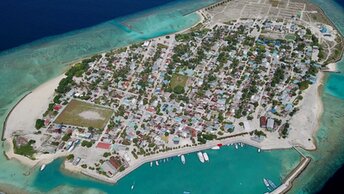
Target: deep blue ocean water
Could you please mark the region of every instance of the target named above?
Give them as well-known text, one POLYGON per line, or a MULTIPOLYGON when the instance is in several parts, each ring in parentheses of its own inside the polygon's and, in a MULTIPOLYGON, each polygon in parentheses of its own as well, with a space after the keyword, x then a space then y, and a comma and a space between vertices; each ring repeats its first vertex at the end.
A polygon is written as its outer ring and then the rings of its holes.
POLYGON ((175 0, 48 0, 0 0, 0 24, 1 28, 0 33, 0 51, 15 47, 44 37, 65 33, 71 31, 91 26, 119 17, 156 7, 173 1, 175 0))

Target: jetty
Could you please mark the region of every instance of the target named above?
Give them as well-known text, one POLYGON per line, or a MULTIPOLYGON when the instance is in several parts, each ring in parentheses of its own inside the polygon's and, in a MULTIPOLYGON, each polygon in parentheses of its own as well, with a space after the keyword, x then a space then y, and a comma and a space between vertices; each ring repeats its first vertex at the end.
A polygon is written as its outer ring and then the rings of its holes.
POLYGON ((286 193, 291 189, 293 181, 299 176, 308 165, 310 163, 311 159, 310 157, 303 157, 301 161, 295 169, 286 177, 281 185, 273 191, 269 193, 273 194, 277 194, 286 193))

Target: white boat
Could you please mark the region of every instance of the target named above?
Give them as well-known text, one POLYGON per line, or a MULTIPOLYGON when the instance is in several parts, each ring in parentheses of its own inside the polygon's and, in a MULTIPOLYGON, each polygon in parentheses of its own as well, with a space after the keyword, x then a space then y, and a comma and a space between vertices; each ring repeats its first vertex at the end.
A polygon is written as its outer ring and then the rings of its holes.
POLYGON ((270 186, 268 180, 264 178, 263 177, 263 181, 266 187, 269 187, 270 186))
POLYGON ((185 156, 183 155, 181 155, 181 160, 182 164, 185 164, 186 160, 185 161, 185 156))
POLYGON ((258 152, 261 152, 261 150, 262 149, 258 148, 258 152))
POLYGON ((215 146, 210 149, 216 150, 219 150, 220 148, 220 146, 215 146))
POLYGON ((163 159, 163 162, 166 162, 166 159, 163 159))
POLYGON ((159 162, 157 161, 155 162, 157 166, 159 166, 159 162))
POLYGON ((267 179, 268 182, 272 189, 276 189, 277 187, 271 180, 267 179))
POLYGON ((152 167, 153 163, 154 162, 150 162, 150 167, 152 167))
POLYGON ((243 147, 245 145, 242 143, 240 143, 240 146, 243 147))
POLYGON ((208 162, 209 160, 209 158, 206 152, 204 152, 203 155, 205 161, 208 162))
POLYGON ((133 190, 135 186, 135 181, 131 187, 131 190, 133 190))
POLYGON ((204 158, 202 152, 198 152, 197 154, 199 159, 201 163, 204 163, 204 158))
POLYGON ((47 164, 43 164, 40 168, 40 171, 43 171, 45 169, 46 165, 47 164))
POLYGON ((235 145, 235 149, 238 149, 238 145, 236 143, 235 145))

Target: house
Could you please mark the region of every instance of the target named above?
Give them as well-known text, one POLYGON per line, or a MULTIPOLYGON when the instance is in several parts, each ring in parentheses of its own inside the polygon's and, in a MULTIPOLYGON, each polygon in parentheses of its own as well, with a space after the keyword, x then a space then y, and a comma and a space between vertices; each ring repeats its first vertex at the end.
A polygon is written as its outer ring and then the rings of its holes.
POLYGON ((267 126, 267 120, 266 116, 261 116, 260 119, 260 127, 262 128, 266 128, 267 126))
POLYGON ((267 120, 267 129, 269 130, 273 130, 274 128, 274 119, 270 118, 267 120))
POLYGON ((96 146, 96 148, 107 149, 109 149, 111 145, 112 144, 101 142, 99 142, 96 146))
POLYGON ((174 144, 179 144, 180 140, 180 137, 176 136, 174 136, 172 140, 174 144))

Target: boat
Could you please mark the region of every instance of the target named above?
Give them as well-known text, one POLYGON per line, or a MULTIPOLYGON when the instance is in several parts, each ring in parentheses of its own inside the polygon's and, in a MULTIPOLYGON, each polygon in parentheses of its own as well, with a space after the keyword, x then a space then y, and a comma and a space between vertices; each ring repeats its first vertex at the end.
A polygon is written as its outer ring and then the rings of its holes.
POLYGON ((238 149, 238 145, 236 143, 235 145, 235 149, 238 149))
POLYGON ((135 186, 135 181, 131 187, 131 190, 133 190, 135 186))
POLYGON ((269 188, 270 185, 269 184, 268 180, 264 178, 263 177, 263 181, 265 185, 265 186, 269 188))
POLYGON ((205 161, 208 162, 209 160, 209 158, 206 152, 204 152, 203 155, 205 161))
POLYGON ((258 152, 261 152, 261 150, 262 149, 258 148, 258 152))
POLYGON ((159 162, 157 161, 155 162, 157 166, 159 166, 159 162))
POLYGON ((216 150, 219 150, 220 148, 220 146, 215 146, 210 149, 216 150))
POLYGON ((43 171, 45 169, 46 165, 47 164, 43 164, 40 168, 40 171, 43 171))
POLYGON ((153 163, 154 162, 150 162, 150 167, 152 167, 153 163))
POLYGON ((163 159, 163 162, 166 162, 166 159, 163 159))
POLYGON ((278 187, 269 179, 267 179, 268 182, 272 189, 276 189, 278 187))
POLYGON ((185 156, 183 155, 181 155, 181 160, 182 164, 185 164, 186 160, 185 161, 185 156))
POLYGON ((199 159, 201 163, 204 163, 204 158, 202 152, 198 152, 197 154, 199 159))
POLYGON ((240 143, 240 146, 243 147, 245 145, 242 143, 240 143))
POLYGON ((184 191, 183 194, 190 194, 190 192, 186 191, 184 191))

